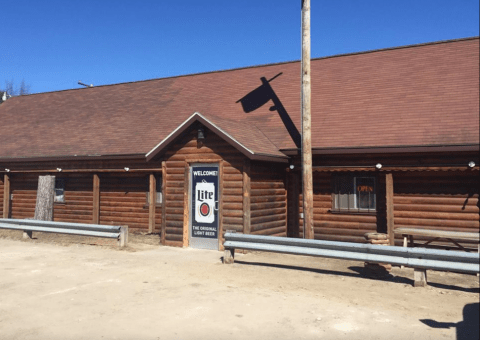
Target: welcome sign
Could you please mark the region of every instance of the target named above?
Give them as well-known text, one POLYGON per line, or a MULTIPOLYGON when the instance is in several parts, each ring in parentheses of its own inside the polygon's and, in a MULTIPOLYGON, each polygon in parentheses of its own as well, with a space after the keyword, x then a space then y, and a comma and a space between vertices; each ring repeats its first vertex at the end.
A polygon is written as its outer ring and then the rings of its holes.
POLYGON ((192 221, 191 238, 197 238, 218 239, 218 168, 211 166, 193 166, 191 171, 192 177, 191 197, 192 217, 192 221))

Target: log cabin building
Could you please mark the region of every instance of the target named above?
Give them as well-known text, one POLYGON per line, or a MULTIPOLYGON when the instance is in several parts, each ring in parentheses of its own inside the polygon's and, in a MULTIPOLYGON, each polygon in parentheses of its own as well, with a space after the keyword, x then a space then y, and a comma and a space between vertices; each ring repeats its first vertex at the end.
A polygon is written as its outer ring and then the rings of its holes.
MULTIPOLYGON (((223 233, 227 230, 262 235, 303 237, 301 167, 299 154, 300 126, 300 63, 296 61, 238 69, 12 97, 0 104, 0 207, 4 218, 31 218, 34 214, 38 176, 48 174, 56 175, 54 221, 128 225, 131 232, 159 233, 163 245, 221 249, 223 233)), ((314 200, 314 239, 365 242, 363 235, 368 232, 388 232, 391 244, 401 244, 401 239, 394 237, 394 228, 407 227, 479 232, 479 37, 469 38, 312 59, 312 140, 314 200)))

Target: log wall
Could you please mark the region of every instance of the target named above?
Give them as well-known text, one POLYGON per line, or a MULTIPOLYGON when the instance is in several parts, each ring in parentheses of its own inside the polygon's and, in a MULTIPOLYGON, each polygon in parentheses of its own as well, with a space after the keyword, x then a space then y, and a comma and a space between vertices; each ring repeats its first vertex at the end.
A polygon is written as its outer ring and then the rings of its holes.
POLYGON ((56 178, 64 180, 65 186, 65 190, 64 194, 65 202, 61 203, 58 202, 54 203, 54 221, 80 223, 92 223, 92 218, 93 200, 92 189, 93 181, 91 175, 79 175, 63 176, 61 177, 57 175, 56 178))
POLYGON ((148 230, 148 221, 149 213, 147 201, 148 186, 149 180, 147 175, 131 174, 133 175, 111 176, 100 175, 100 224, 117 225, 128 225, 130 231, 140 230, 144 231, 148 230))
POLYGON ((363 214, 341 213, 332 213, 332 174, 324 172, 314 172, 314 225, 315 239, 350 242, 365 242, 364 234, 368 232, 377 232, 377 218, 376 214, 363 214))
POLYGON ((251 234, 258 235, 287 236, 287 200, 285 164, 277 165, 269 163, 259 162, 252 162, 251 167, 251 228, 250 226, 251 234))
POLYGON ((38 175, 15 175, 11 177, 11 193, 13 197, 10 208, 10 217, 16 219, 33 218, 35 213, 36 200, 38 181, 38 175))
POLYGON ((242 170, 245 156, 215 134, 205 129, 206 139, 202 144, 196 143, 197 129, 193 127, 174 143, 161 158, 166 160, 166 187, 164 191, 166 195, 166 244, 177 246, 186 245, 184 231, 185 177, 188 173, 188 163, 207 163, 220 164, 223 160, 223 191, 220 198, 222 215, 219 222, 221 242, 223 244, 225 230, 243 231, 243 214, 242 210, 243 194, 242 170))
MULTIPOLYGON (((454 231, 473 232, 479 232, 480 227, 479 216, 480 208, 478 171, 458 171, 454 172, 406 172, 393 174, 394 188, 394 218, 395 228, 408 227, 454 231)), ((458 243, 475 249, 477 245, 473 242, 463 242, 458 243)), ((435 242, 432 244, 454 247, 452 243, 435 242)), ((397 245, 402 245, 401 235, 394 240, 397 245)), ((416 237, 421 243, 429 238, 416 237)))

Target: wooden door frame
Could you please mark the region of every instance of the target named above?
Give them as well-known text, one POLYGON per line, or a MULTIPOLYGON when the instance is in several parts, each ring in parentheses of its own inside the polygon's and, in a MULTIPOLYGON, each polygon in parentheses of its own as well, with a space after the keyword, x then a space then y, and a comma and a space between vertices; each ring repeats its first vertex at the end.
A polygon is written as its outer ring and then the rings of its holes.
POLYGON ((219 172, 219 202, 220 200, 218 218, 219 229, 218 234, 219 250, 223 251, 222 237, 223 227, 223 199, 222 201, 223 193, 223 175, 224 159, 214 159, 210 160, 200 159, 185 159, 184 196, 184 210, 183 233, 183 247, 189 247, 189 235, 190 213, 189 205, 190 189, 190 168, 192 164, 197 163, 205 163, 218 164, 219 172))

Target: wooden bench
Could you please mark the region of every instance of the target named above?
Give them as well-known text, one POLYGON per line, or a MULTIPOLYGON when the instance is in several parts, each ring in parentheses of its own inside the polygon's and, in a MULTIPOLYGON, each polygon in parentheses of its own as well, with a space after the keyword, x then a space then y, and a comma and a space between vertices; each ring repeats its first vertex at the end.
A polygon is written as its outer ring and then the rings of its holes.
MULTIPOLYGON (((480 240, 480 233, 465 232, 461 232, 438 230, 429 229, 409 228, 395 228, 395 234, 401 234, 404 240, 402 245, 405 247, 414 247, 414 236, 422 236, 429 237, 433 238, 425 243, 425 246, 432 242, 438 239, 446 239, 454 244, 461 249, 465 251, 465 248, 454 240, 464 240, 477 241, 477 244, 480 240)), ((480 243, 478 247, 480 254, 480 243)))

